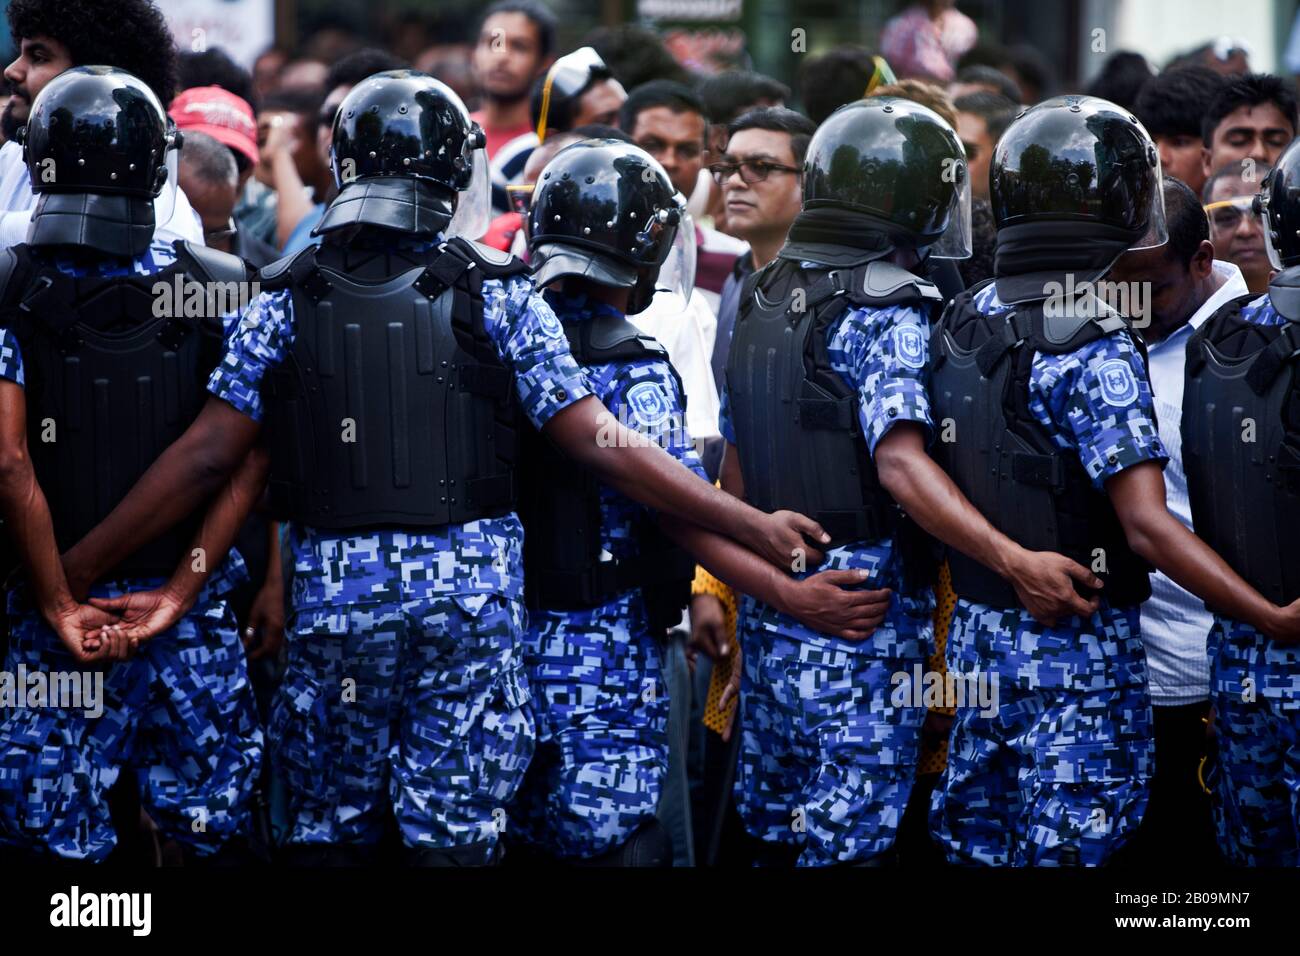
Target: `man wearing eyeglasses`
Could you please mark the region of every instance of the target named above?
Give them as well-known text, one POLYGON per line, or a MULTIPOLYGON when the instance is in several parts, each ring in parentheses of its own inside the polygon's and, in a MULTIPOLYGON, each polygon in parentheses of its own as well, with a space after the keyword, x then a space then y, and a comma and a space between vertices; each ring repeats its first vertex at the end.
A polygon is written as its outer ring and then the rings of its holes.
POLYGON ((1259 295, 1266 291, 1273 270, 1268 260, 1260 218, 1254 209, 1254 199, 1262 182, 1273 167, 1268 164, 1258 164, 1252 168, 1252 174, 1248 179, 1240 163, 1231 162, 1216 171, 1205 184, 1203 195, 1204 208, 1209 220, 1210 239, 1214 245, 1216 258, 1239 268, 1249 291, 1259 295))
MULTIPOLYGON (((666 80, 654 80, 633 89, 620 111, 620 125, 636 144, 660 162, 677 190, 688 199, 696 188, 703 165, 707 125, 703 100, 686 85, 666 80)), ((701 223, 695 223, 695 239, 697 250, 695 288, 716 312, 725 282, 737 256, 747 250, 744 242, 701 223)))

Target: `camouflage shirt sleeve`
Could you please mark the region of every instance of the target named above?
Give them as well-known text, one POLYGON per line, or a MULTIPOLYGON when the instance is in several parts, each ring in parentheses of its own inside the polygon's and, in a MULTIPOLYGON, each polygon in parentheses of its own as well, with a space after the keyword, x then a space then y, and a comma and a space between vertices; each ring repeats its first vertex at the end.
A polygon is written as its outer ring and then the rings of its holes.
POLYGON ((1169 456, 1159 437, 1148 374, 1134 343, 1126 334, 1114 334, 1099 339, 1070 354, 1036 356, 1030 378, 1029 408, 1032 414, 1044 425, 1060 448, 1077 453, 1095 487, 1101 490, 1107 480, 1127 468, 1145 461, 1167 462, 1169 456))
POLYGON ((734 445, 736 440, 729 399, 729 391, 725 385, 721 388, 719 419, 719 430, 726 442, 734 445))
POLYGON ((208 380, 208 392, 232 405, 238 411, 258 422, 263 421, 264 411, 261 388, 266 373, 283 362, 292 343, 294 331, 291 294, 286 290, 262 293, 250 303, 238 326, 228 339, 226 351, 208 380))
POLYGON ((16 337, 12 331, 6 328, 0 328, 0 379, 13 382, 20 386, 25 386, 24 370, 20 348, 16 337))
POLYGON ((482 287, 484 302, 484 325, 503 362, 513 373, 523 409, 535 427, 540 429, 558 412, 591 393, 571 352, 561 324, 551 307, 535 292, 530 279, 519 275, 505 282, 495 279, 484 280, 482 287))
POLYGON ((911 307, 897 306, 879 310, 855 309, 848 312, 828 338, 827 349, 832 365, 858 393, 860 422, 869 450, 873 455, 878 442, 899 422, 914 422, 924 426, 928 442, 932 430, 931 409, 927 390, 929 333, 928 323, 923 313, 911 307))
POLYGON ((684 403, 677 379, 666 360, 658 359, 623 365, 616 373, 610 383, 606 405, 624 425, 657 444, 703 480, 707 478, 686 426, 684 403))

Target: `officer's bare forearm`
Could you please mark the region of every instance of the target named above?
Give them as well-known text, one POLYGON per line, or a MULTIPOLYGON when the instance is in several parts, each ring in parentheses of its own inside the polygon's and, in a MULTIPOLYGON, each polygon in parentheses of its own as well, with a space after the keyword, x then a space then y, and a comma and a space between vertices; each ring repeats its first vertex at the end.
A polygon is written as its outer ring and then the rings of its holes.
POLYGON ((1247 583, 1215 552, 1168 511, 1163 473, 1156 463, 1148 462, 1125 469, 1107 481, 1106 490, 1115 508, 1130 547, 1171 579, 1200 598, 1213 610, 1267 631, 1278 609, 1247 583))
POLYGON ((661 528, 672 540, 687 551, 714 576, 736 590, 750 595, 785 613, 790 613, 791 607, 788 597, 792 579, 752 552, 723 535, 679 519, 661 516, 659 520, 661 528))
MULTIPOLYGON (((269 456, 263 448, 254 447, 236 472, 210 503, 189 550, 182 558, 167 585, 186 609, 192 607, 206 581, 228 552, 264 489, 269 469, 269 456)), ((273 563, 278 574, 278 549, 273 563)))
POLYGON ((595 398, 587 397, 571 405, 553 417, 543 430, 571 457, 621 493, 663 514, 670 515, 749 544, 761 536, 762 513, 698 477, 674 458, 640 434, 627 429, 595 398))
POLYGON ((992 526, 961 492, 952 480, 926 452, 923 433, 919 426, 903 423, 893 427, 877 444, 874 459, 881 485, 920 527, 936 538, 1008 579, 1013 578, 1015 567, 1029 554, 1026 550, 992 526))
POLYGON ((7 451, 0 453, 0 504, 7 529, 19 557, 27 570, 36 604, 48 619, 59 609, 68 607, 74 603, 66 580, 55 537, 47 501, 37 481, 29 459, 16 460, 7 451))
POLYGON ((73 603, 60 558, 47 501, 36 479, 26 445, 26 414, 25 395, 21 386, 6 380, 0 383, 0 511, 13 544, 28 573, 35 601, 47 619, 57 610, 73 603))
POLYGON ((249 453, 261 426, 222 400, 210 397, 192 425, 157 459, 107 517, 64 555, 65 565, 76 570, 78 578, 86 583, 94 580, 194 511, 201 503, 216 493, 249 453))

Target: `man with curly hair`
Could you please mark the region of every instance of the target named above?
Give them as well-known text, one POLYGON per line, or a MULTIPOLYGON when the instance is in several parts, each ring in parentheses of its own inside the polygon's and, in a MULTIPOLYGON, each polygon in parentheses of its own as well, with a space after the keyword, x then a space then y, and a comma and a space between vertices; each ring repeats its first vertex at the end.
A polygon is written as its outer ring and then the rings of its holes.
MULTIPOLYGON (((16 132, 26 121, 32 101, 50 80, 68 68, 84 65, 112 65, 142 79, 164 104, 171 102, 177 82, 177 57, 173 37, 162 14, 151 0, 10 0, 7 13, 10 32, 19 49, 18 57, 3 70, 12 95, 0 119, 6 142, 0 149, 0 249, 24 242, 36 200, 16 132)), ((203 244, 202 227, 186 196, 177 188, 173 210, 166 222, 159 216, 158 236, 167 241, 182 239, 203 244)))

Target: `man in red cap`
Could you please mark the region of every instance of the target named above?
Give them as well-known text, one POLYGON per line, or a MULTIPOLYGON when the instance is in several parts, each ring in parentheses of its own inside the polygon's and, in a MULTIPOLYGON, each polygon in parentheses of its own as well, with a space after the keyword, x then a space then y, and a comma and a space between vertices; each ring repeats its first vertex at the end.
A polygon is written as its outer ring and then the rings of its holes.
POLYGON ((184 90, 172 101, 168 113, 182 131, 194 130, 211 136, 231 150, 239 172, 239 187, 241 191, 259 158, 256 125, 252 107, 246 100, 218 86, 204 86, 184 90))

